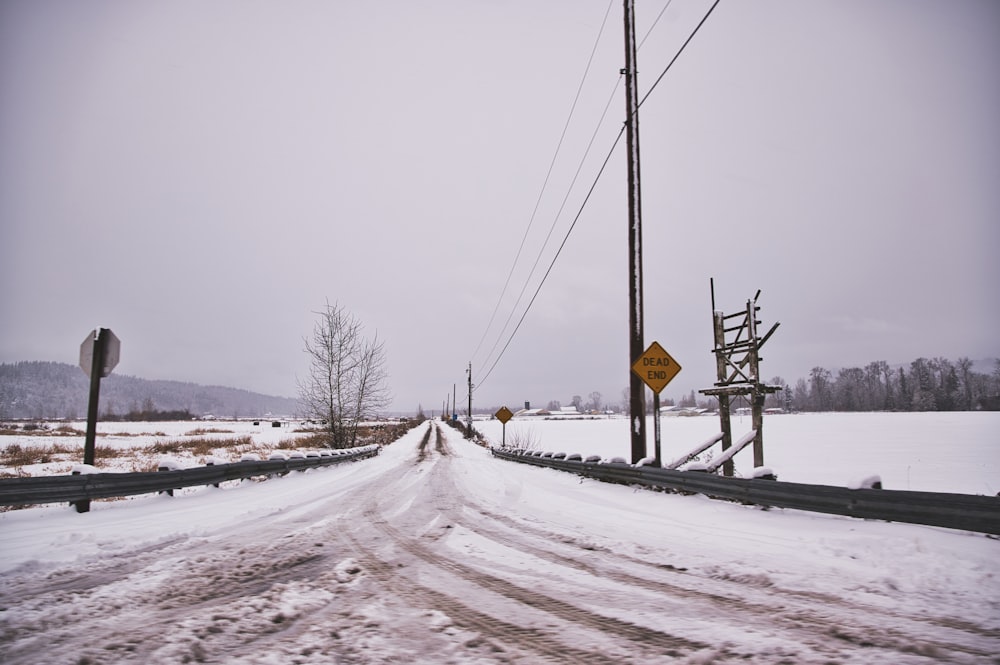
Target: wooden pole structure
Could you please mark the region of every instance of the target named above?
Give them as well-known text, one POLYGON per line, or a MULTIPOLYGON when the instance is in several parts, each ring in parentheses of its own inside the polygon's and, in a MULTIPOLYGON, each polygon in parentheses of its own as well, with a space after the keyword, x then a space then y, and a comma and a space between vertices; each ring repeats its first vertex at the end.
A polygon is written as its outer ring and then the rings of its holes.
MULTIPOLYGON (((700 391, 704 394, 716 396, 719 401, 720 422, 722 429, 721 437, 724 455, 732 445, 731 422, 731 410, 732 398, 744 396, 749 398, 752 416, 754 467, 760 467, 764 465, 763 444, 763 419, 766 396, 782 388, 762 383, 760 376, 760 349, 778 327, 778 322, 761 338, 758 334, 756 315, 760 308, 756 304, 760 291, 747 304, 744 312, 728 315, 715 309, 714 279, 712 283, 713 327, 717 368, 717 381, 714 388, 700 391), (726 329, 727 319, 741 319, 742 323, 726 329), (736 332, 734 340, 727 341, 726 335, 731 332, 736 332)), ((729 476, 735 474, 731 456, 723 464, 723 474, 729 476)))
MULTIPOLYGON (((626 103, 626 123, 628 182, 629 231, 629 367, 645 352, 643 324, 641 199, 638 118, 638 96, 634 15, 634 0, 624 0, 625 62, 625 67, 622 71, 625 77, 626 103)), ((646 433, 644 387, 642 379, 630 371, 629 375, 630 397, 630 426, 632 463, 638 463, 646 454, 646 433)))
POLYGON ((751 394, 751 404, 752 426, 755 431, 753 449, 754 467, 763 467, 763 413, 765 394, 761 389, 761 382, 759 374, 759 347, 758 343, 756 314, 758 309, 756 299, 747 302, 747 319, 751 346, 749 354, 749 364, 753 390, 751 394))
MULTIPOLYGON (((713 311, 713 322, 716 350, 717 379, 720 383, 725 381, 727 372, 725 358, 720 351, 725 347, 724 314, 719 311, 713 311)), ((723 454, 732 446, 731 418, 731 409, 730 398, 728 394, 723 393, 716 396, 719 402, 720 427, 722 435, 721 443, 723 454)), ((734 476, 734 464, 731 458, 723 464, 723 475, 728 476, 734 476)))

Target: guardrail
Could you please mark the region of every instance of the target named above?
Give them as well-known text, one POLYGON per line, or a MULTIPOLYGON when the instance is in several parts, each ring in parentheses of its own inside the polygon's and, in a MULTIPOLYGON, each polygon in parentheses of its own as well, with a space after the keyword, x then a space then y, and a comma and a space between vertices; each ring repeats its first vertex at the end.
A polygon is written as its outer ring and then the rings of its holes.
POLYGON ((1000 535, 1000 497, 882 489, 852 489, 841 487, 783 482, 775 480, 731 478, 698 471, 680 471, 649 466, 557 459, 493 448, 492 455, 502 459, 561 470, 608 482, 642 485, 710 496, 759 505, 795 509, 854 517, 935 526, 1000 535))
POLYGON ((0 479, 0 506, 18 506, 65 502, 76 503, 101 498, 120 497, 159 492, 168 492, 189 486, 216 485, 222 482, 261 476, 269 476, 331 465, 376 456, 380 447, 373 445, 341 451, 328 456, 295 458, 284 460, 247 461, 157 472, 95 473, 76 475, 30 477, 0 479))

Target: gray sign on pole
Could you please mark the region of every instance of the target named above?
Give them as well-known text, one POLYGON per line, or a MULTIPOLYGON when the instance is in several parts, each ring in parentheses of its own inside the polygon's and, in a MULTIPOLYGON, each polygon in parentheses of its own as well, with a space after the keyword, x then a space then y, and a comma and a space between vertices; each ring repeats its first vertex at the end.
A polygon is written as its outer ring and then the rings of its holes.
MULTIPOLYGON (((110 329, 105 329, 106 342, 104 352, 104 361, 100 376, 103 378, 109 376, 119 362, 120 356, 120 341, 110 329)), ((92 330, 82 343, 80 349, 80 366, 88 377, 91 375, 94 351, 98 330, 92 330)))

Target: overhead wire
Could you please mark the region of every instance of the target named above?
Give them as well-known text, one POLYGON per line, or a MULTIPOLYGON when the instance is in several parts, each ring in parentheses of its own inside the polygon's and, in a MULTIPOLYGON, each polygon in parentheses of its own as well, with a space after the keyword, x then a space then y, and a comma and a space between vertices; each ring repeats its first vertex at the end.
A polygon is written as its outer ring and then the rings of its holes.
POLYGON ((618 144, 625 129, 623 125, 611 148, 606 156, 577 213, 554 256, 518 322, 504 346, 484 376, 479 381, 477 388, 483 385, 503 356, 527 315, 540 292, 542 287, 552 270, 571 233, 598 183, 618 144))
POLYGON ((509 325, 528 287, 554 231, 557 223, 574 188, 595 141, 617 91, 621 79, 620 77, 606 104, 572 180, 543 243, 536 257, 535 261, 505 322, 487 356, 487 360, 492 356, 509 325))
POLYGON ((661 81, 669 70, 677 60, 697 33, 701 28, 718 5, 721 0, 715 0, 712 5, 682 45, 675 55, 660 74, 646 93, 638 102, 637 111, 661 81))
MULTIPOLYGON (((607 166, 625 130, 626 122, 620 129, 610 149, 592 183, 583 201, 557 250, 517 323, 500 352, 494 360, 485 374, 474 388, 480 388, 492 373, 516 335, 552 270, 557 260, 582 214, 607 166)), ((715 0, 706 13, 692 31, 676 53, 638 103, 636 113, 652 92, 659 84, 713 12, 721 0, 715 0)), ((668 0, 667 4, 657 17, 656 22, 663 15, 672 0, 668 0)), ((643 40, 648 37, 652 26, 643 40)))
POLYGON ((475 359, 494 321, 512 278, 546 190, 555 165, 586 81, 609 16, 615 0, 610 0, 606 10, 582 77, 547 172, 524 234, 502 289, 487 325, 472 355, 475 359))
MULTIPOLYGON (((592 135, 591 139, 564 197, 546 237, 531 269, 504 323, 487 355, 484 364, 488 363, 493 354, 508 328, 528 287, 542 257, 557 223, 574 188, 592 147, 600 127, 602 125, 622 79, 620 75, 592 135)), ((482 337, 479 342, 473 355, 475 357, 492 325, 498 310, 524 246, 528 234, 526 230, 513 265, 505 283, 501 296, 496 305, 482 337)), ((652 32, 671 4, 673 0, 667 1, 650 26, 639 45, 639 49, 652 32)), ((530 229, 545 189, 544 184, 527 229, 530 229)), ((611 8, 610 3, 605 13, 601 29, 598 34, 598 43, 611 8)), ((587 66, 588 72, 597 46, 596 41, 587 66)), ((546 177, 546 185, 555 162, 555 156, 549 168, 549 173, 546 177)), ((569 123, 568 119, 559 143, 560 147, 569 123)), ((582 81, 572 108, 575 108, 583 82, 582 81)))
POLYGON ((640 41, 636 49, 640 51, 643 45, 653 31, 657 24, 671 4, 673 0, 668 0, 650 26, 646 33, 640 41))
MULTIPOLYGON (((521 255, 529 232, 532 226, 571 120, 609 15, 615 0, 611 0, 607 8, 593 48, 561 135, 526 230, 491 316, 472 356, 475 359, 493 323, 521 255)), ((487 355, 487 360, 491 357, 508 326, 528 286, 557 222, 561 215, 587 158, 597 132, 596 128, 587 150, 581 159, 574 177, 569 186, 554 220, 532 267, 504 325, 487 355)), ((674 0, 667 0, 639 43, 637 49, 641 48, 674 0)), ((597 125, 598 129, 603 122, 611 102, 610 98, 597 125)), ((620 75, 611 96, 613 98, 621 81, 620 75)))

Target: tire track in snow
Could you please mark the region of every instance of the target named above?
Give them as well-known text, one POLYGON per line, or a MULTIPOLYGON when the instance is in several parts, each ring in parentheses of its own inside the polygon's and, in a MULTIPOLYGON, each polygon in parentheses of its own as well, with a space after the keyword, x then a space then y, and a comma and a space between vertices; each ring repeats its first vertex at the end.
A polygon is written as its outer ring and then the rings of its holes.
MULTIPOLYGON (((680 655, 709 648, 708 644, 658 631, 610 616, 594 613, 586 609, 543 593, 516 585, 502 578, 487 574, 448 558, 440 556, 418 542, 416 538, 408 537, 392 526, 379 510, 379 501, 385 493, 371 497, 364 511, 366 521, 391 539, 394 544, 424 562, 454 576, 525 606, 545 612, 576 626, 602 633, 616 640, 626 639, 633 649, 639 648, 649 655, 676 657, 680 655)), ((436 440, 435 448, 441 453, 441 457, 434 461, 428 482, 431 491, 438 500, 456 496, 450 483, 440 479, 447 470, 447 465, 443 466, 441 462, 453 454, 435 422, 434 429, 436 440)), ((434 512, 435 506, 428 506, 434 512)))
POLYGON ((481 505, 473 507, 466 505, 464 510, 474 510, 480 519, 469 520, 461 511, 451 514, 451 520, 465 529, 504 546, 549 562, 603 579, 613 580, 628 586, 709 603, 728 612, 740 612, 750 616, 766 616, 768 620, 792 629, 828 630, 831 623, 831 613, 838 615, 844 625, 857 623, 857 616, 874 613, 913 623, 909 631, 877 629, 869 629, 867 634, 858 634, 857 629, 838 629, 837 637, 853 642, 906 651, 912 650, 913 644, 919 642, 922 648, 936 653, 957 652, 985 658, 990 653, 949 639, 928 639, 926 624, 966 634, 965 638, 977 636, 995 639, 1000 638, 1000 631, 993 630, 956 618, 913 615, 850 602, 834 595, 789 589, 722 577, 705 577, 668 565, 662 565, 615 553, 613 562, 591 547, 571 538, 552 538, 552 533, 488 510, 481 505), (774 595, 787 597, 783 606, 777 611, 774 595), (631 573, 623 570, 623 564, 639 567, 643 572, 631 573), (561 545, 573 551, 565 554, 558 551, 561 545), (524 532, 535 533, 536 538, 524 538, 524 532), (707 584, 719 590, 697 588, 707 584))
MULTIPOLYGON (((503 663, 513 658, 515 662, 568 664, 587 663, 606 665, 628 662, 621 657, 611 657, 601 652, 573 646, 542 629, 511 623, 492 614, 478 610, 452 596, 413 580, 417 575, 397 557, 380 556, 376 551, 384 548, 385 542, 374 538, 379 534, 386 535, 381 529, 375 533, 360 526, 372 524, 371 507, 381 499, 393 496, 392 486, 410 473, 410 469, 393 469, 356 496, 363 520, 352 512, 338 519, 338 531, 349 543, 363 573, 368 575, 389 594, 417 609, 440 612, 455 625, 477 634, 470 640, 477 649, 484 649, 503 663)), ((430 436, 435 438, 434 449, 442 458, 451 454, 444 444, 436 423, 431 423, 418 448, 417 464, 427 464, 430 436)), ((405 542, 402 549, 409 552, 405 542)))
MULTIPOLYGON (((491 511, 483 498, 456 485, 458 451, 434 422, 398 445, 394 464, 382 463, 341 479, 326 497, 311 496, 200 536, 186 536, 114 553, 114 560, 80 562, 14 572, 0 582, 0 662, 15 665, 54 662, 126 663, 227 662, 235 665, 280 662, 369 664, 391 660, 424 663, 596 663, 649 662, 670 649, 672 631, 619 633, 596 625, 607 621, 599 600, 601 593, 614 593, 620 622, 632 624, 674 605, 696 612, 693 637, 713 635, 708 650, 678 647, 672 651, 690 662, 914 663, 994 661, 993 651, 962 647, 935 635, 924 638, 917 628, 902 630, 877 620, 878 608, 835 598, 828 608, 824 596, 668 568, 634 557, 620 557, 572 536, 491 511), (540 578, 526 590, 520 575, 502 579, 490 564, 466 559, 451 546, 449 523, 558 567, 558 575, 540 578), (768 640, 761 627, 770 627, 781 650, 755 648, 753 639, 768 640), (741 648, 726 638, 749 628, 756 632, 741 648), (418 436, 427 434, 421 460, 418 436), (651 645, 640 641, 645 635, 662 641, 651 645)), ((966 621, 929 616, 924 626, 938 622, 955 631, 966 630, 966 621)), ((996 633, 984 629, 977 645, 996 644, 996 633)), ((899 610, 886 613, 919 622, 899 610)))
MULTIPOLYGON (((973 645, 977 637, 998 638, 997 632, 959 619, 907 614, 852 602, 833 595, 785 589, 771 585, 755 585, 744 580, 721 577, 707 577, 672 566, 653 563, 635 557, 614 555, 615 560, 609 562, 599 554, 582 559, 584 548, 575 538, 562 538, 544 529, 489 510, 470 495, 463 508, 476 511, 483 519, 467 520, 461 508, 446 510, 448 519, 471 532, 516 551, 602 579, 613 580, 631 588, 638 588, 675 598, 682 597, 699 602, 707 602, 717 611, 741 615, 747 619, 738 622, 748 626, 756 624, 764 630, 778 626, 795 634, 797 641, 838 657, 841 642, 908 655, 931 655, 936 658, 989 658, 993 653, 973 645), (866 614, 878 620, 887 615, 913 625, 887 628, 878 621, 866 622, 857 618, 866 614), (623 560, 644 570, 639 575, 622 571, 623 560), (556 553, 560 541, 575 550, 569 554, 556 553), (946 629, 946 634, 928 635, 928 625, 946 629), (816 644, 815 636, 833 637, 829 644, 816 644), (715 589, 696 588, 707 584, 715 589), (501 527, 490 527, 491 521, 501 527), (535 537, 524 537, 527 531, 535 537), (748 598, 748 590, 756 599, 748 598)), ((437 483, 451 483, 451 474, 440 473, 437 483)), ((456 495, 460 491, 452 484, 451 494, 456 495)))
MULTIPOLYGON (((622 580, 632 584, 654 588, 671 585, 681 593, 687 592, 741 602, 745 600, 680 586, 673 580, 691 578, 701 581, 725 582, 733 588, 733 593, 745 596, 747 588, 757 589, 769 596, 786 596, 793 600, 806 600, 826 606, 835 606, 849 612, 872 612, 871 606, 849 601, 836 595, 814 591, 783 588, 767 582, 762 583, 751 580, 721 576, 705 577, 684 567, 653 562, 621 552, 614 552, 613 566, 619 567, 622 562, 634 565, 646 571, 637 575, 622 574, 608 563, 604 568, 597 569, 579 558, 579 553, 564 555, 547 550, 537 550, 540 558, 555 557, 555 562, 567 565, 578 565, 581 570, 602 576, 623 576, 622 580), (655 575, 658 581, 653 581, 648 575, 655 575)), ((480 503, 470 501, 464 508, 502 526, 504 530, 496 529, 491 530, 478 519, 464 525, 472 531, 489 531, 490 536, 505 540, 526 532, 534 533, 539 538, 515 542, 517 547, 531 547, 541 542, 557 547, 562 544, 574 550, 612 554, 609 550, 583 542, 573 536, 559 536, 525 521, 518 521, 506 515, 492 511, 480 503)), ((930 616, 906 613, 884 608, 877 608, 879 614, 903 620, 929 624, 994 639, 1000 639, 1000 630, 991 629, 956 617, 930 616)))
POLYGON ((575 648, 548 635, 539 629, 513 624, 486 613, 478 611, 448 595, 424 585, 416 583, 404 576, 398 565, 394 566, 378 557, 355 537, 351 536, 360 562, 364 570, 369 571, 388 592, 404 598, 415 606, 442 612, 455 624, 477 632, 488 643, 488 647, 498 656, 512 650, 530 658, 534 662, 565 663, 569 664, 590 663, 612 665, 625 662, 618 658, 610 658, 602 653, 575 648))

